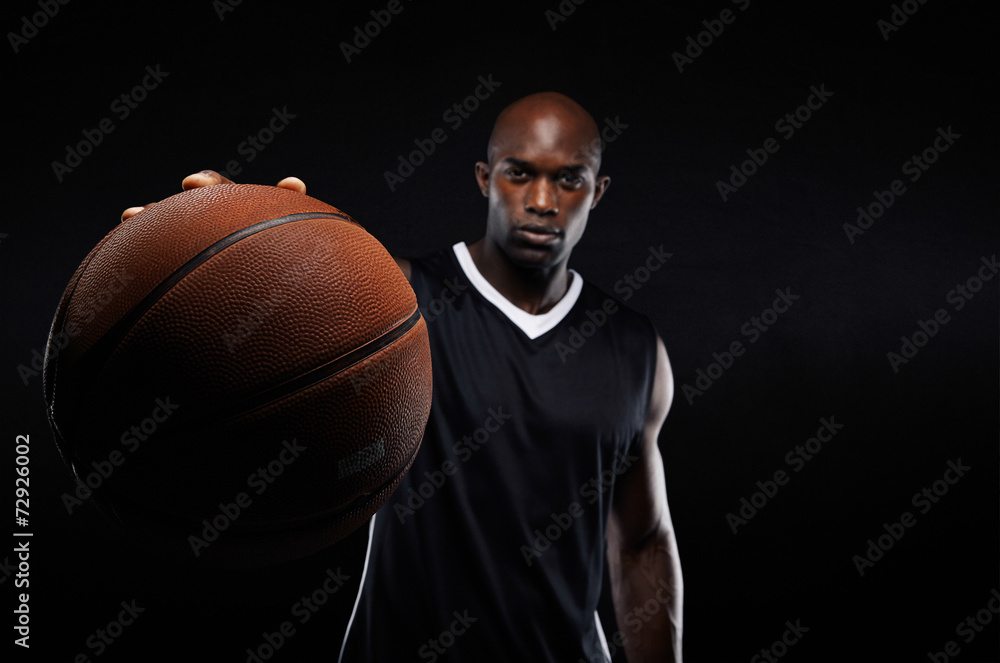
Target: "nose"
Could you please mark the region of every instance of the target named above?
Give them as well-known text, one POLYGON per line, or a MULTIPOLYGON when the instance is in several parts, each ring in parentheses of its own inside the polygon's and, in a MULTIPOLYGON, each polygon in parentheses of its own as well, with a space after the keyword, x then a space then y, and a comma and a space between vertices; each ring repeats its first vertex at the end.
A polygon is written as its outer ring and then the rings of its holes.
POLYGON ((538 215, 555 215, 559 213, 556 186, 545 177, 537 177, 530 184, 526 191, 525 210, 538 215))

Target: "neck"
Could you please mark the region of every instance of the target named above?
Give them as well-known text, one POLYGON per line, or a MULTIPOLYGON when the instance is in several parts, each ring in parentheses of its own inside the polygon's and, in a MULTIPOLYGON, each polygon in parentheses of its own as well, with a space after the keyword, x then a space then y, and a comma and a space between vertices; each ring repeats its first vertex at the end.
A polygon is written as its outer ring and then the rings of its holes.
POLYGON ((554 266, 543 268, 525 268, 514 264, 497 248, 483 238, 468 247, 472 259, 482 276, 505 298, 519 308, 530 314, 536 315, 546 313, 567 293, 570 277, 565 260, 554 266))

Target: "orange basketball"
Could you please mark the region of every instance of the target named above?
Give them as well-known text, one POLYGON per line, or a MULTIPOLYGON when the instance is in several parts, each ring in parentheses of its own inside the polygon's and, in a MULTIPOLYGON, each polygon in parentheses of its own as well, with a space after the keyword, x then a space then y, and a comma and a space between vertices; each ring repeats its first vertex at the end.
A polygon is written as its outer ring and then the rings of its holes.
POLYGON ((74 274, 62 298, 51 329, 44 374, 45 398, 57 445, 78 479, 72 500, 93 500, 131 531, 180 558, 250 565, 281 562, 311 554, 340 540, 369 519, 402 479, 419 447, 431 404, 431 363, 426 327, 409 284, 387 251, 350 216, 309 196, 274 187, 230 184, 195 189, 171 197, 120 224, 95 247, 74 274))

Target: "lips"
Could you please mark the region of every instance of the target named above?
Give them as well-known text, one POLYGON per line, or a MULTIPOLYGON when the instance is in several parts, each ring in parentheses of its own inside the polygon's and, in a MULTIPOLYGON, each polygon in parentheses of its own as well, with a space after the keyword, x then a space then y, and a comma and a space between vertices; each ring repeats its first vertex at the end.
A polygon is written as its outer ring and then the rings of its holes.
POLYGON ((554 228, 534 223, 526 224, 515 226, 513 233, 514 237, 522 241, 533 245, 542 246, 552 244, 560 240, 563 231, 554 228))

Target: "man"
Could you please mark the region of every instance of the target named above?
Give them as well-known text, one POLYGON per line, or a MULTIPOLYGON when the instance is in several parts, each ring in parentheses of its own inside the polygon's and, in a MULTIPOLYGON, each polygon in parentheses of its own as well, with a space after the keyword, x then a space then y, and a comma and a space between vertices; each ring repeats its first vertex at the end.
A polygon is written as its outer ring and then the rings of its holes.
MULTIPOLYGON (((476 180, 489 203, 485 237, 467 247, 463 242, 422 260, 396 260, 414 289, 429 327, 434 378, 434 399, 422 446, 406 478, 373 520, 365 575, 341 652, 342 661, 604 661, 608 648, 596 613, 606 548, 618 625, 629 661, 681 661, 682 581, 657 440, 673 396, 673 380, 665 348, 648 319, 624 307, 581 278, 567 263, 593 209, 608 189, 610 177, 600 175, 600 141, 596 122, 583 108, 564 95, 548 92, 521 98, 500 112, 489 141, 487 162, 476 163, 476 180)), ((208 170, 184 180, 185 189, 227 181, 208 170)), ((289 177, 278 185, 305 192, 302 181, 289 177)))

